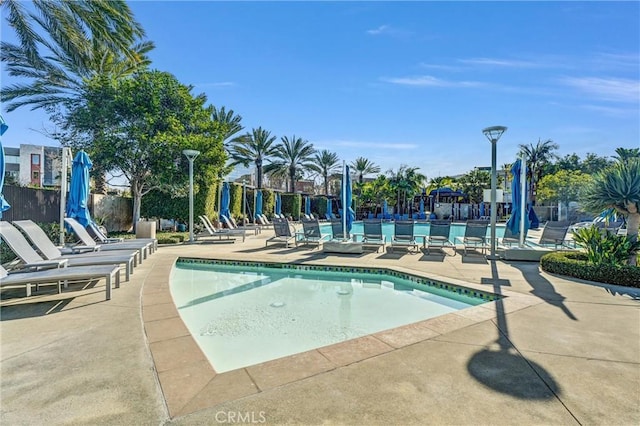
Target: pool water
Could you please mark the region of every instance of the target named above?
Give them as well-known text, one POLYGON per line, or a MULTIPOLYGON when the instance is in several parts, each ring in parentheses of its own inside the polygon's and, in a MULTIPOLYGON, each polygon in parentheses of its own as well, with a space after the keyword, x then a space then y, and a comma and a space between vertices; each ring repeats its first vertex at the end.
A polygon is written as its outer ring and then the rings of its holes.
MULTIPOLYGON (((452 223, 450 229, 449 241, 455 242, 456 237, 463 237, 465 232, 466 225, 462 223, 452 223)), ((414 235, 429 235, 429 222, 414 222, 414 235)), ((390 242, 394 233, 394 222, 383 222, 382 227, 383 235, 385 235, 388 242, 390 242)), ((358 221, 353 223, 351 234, 363 234, 363 225, 361 221, 358 221)), ((505 229, 505 224, 498 224, 496 227, 496 237, 501 239, 504 235, 505 229)), ((324 234, 332 235, 331 225, 326 223, 321 223, 321 232, 324 234)), ((488 226, 486 236, 490 238, 490 226, 488 226)))
POLYGON ((398 277, 376 273, 354 273, 275 268, 260 264, 256 266, 233 266, 220 264, 186 263, 178 262, 173 269, 170 281, 171 293, 182 319, 216 371, 220 373, 256 364, 427 319, 483 303, 488 300, 440 289, 429 292, 418 289, 426 286, 398 277))

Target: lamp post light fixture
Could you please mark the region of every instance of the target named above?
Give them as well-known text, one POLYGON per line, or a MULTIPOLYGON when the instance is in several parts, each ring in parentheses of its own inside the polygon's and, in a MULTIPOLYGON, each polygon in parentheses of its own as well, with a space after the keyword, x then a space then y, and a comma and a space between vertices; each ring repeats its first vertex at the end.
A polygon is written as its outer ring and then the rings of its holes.
POLYGON ((483 129, 483 134, 488 138, 491 143, 491 172, 490 223, 490 260, 496 260, 496 232, 497 210, 496 198, 497 188, 497 143, 501 136, 508 128, 504 126, 493 126, 483 129))
POLYGON ((193 202, 193 164, 196 157, 201 153, 196 150, 186 149, 181 152, 188 158, 189 162, 189 242, 192 243, 194 242, 193 223, 193 209, 194 211, 193 202))

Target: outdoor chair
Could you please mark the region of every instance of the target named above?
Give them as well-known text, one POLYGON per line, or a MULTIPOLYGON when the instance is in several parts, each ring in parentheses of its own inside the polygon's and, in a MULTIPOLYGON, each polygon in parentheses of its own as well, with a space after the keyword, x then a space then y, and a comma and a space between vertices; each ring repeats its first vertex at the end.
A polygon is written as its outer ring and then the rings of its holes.
POLYGON ((302 218, 302 225, 303 227, 302 232, 295 233, 297 237, 295 241, 296 247, 299 243, 302 244, 316 244, 319 248, 323 241, 327 240, 329 237, 329 235, 321 233, 319 222, 317 219, 310 219, 302 218))
POLYGON ((295 242, 296 237, 295 228, 291 225, 287 219, 278 218, 274 218, 273 221, 274 226, 274 230, 275 236, 268 238, 265 242, 265 247, 270 243, 284 243, 286 248, 288 248, 290 240, 295 242))
POLYGON ((242 240, 244 243, 246 234, 244 230, 236 229, 219 229, 215 228, 209 219, 206 215, 200 215, 199 218, 204 228, 204 231, 193 235, 196 240, 209 237, 218 238, 220 241, 223 238, 229 239, 233 236, 242 236, 242 240))
POLYGON ((111 300, 111 285, 114 281, 116 289, 120 287, 120 276, 119 274, 120 266, 116 265, 102 265, 98 266, 67 267, 29 272, 8 273, 4 267, 0 266, 0 286, 4 287, 22 285, 26 285, 26 297, 31 296, 32 290, 32 285, 36 283, 36 289, 43 284, 53 284, 57 285, 58 293, 61 293, 61 282, 66 288, 69 281, 87 281, 104 278, 106 282, 106 300, 111 300))
POLYGON ((545 224, 539 240, 537 242, 530 240, 529 241, 541 246, 549 246, 553 245, 555 249, 562 248, 570 248, 570 241, 566 239, 567 232, 570 226, 570 222, 564 221, 560 221, 554 222, 550 221, 545 224))
POLYGON ((102 228, 93 222, 90 222, 86 228, 94 239, 96 241, 101 244, 126 243, 126 244, 143 246, 145 243, 147 248, 148 254, 154 253, 157 248, 157 238, 140 238, 136 237, 135 239, 113 238, 107 236, 105 232, 102 231, 102 228))
POLYGON ((344 232, 343 224, 342 220, 335 218, 331 219, 330 220, 331 227, 332 233, 332 240, 338 240, 343 241, 348 239, 344 232))
POLYGON ((132 257, 134 262, 134 266, 137 266, 137 257, 140 252, 136 249, 121 249, 102 252, 100 245, 90 246, 74 246, 68 249, 64 248, 58 248, 50 239, 40 226, 30 220, 22 220, 20 221, 14 221, 13 225, 22 230, 40 253, 48 260, 63 258, 71 258, 103 256, 107 255, 112 256, 122 255, 132 257))
POLYGON ((392 238, 390 248, 390 250, 392 253, 395 247, 403 247, 410 251, 412 247, 415 247, 415 251, 418 252, 418 245, 415 238, 414 231, 414 225, 413 221, 406 221, 396 220, 394 223, 394 234, 392 238))
POLYGON ((456 241, 461 243, 463 246, 464 255, 466 255, 468 248, 476 250, 480 249, 483 255, 486 255, 487 243, 486 233, 489 222, 485 221, 468 220, 466 224, 465 229, 465 233, 463 237, 456 237, 456 241))
POLYGON ((454 243, 450 240, 450 232, 451 222, 448 220, 431 220, 429 228, 429 235, 424 238, 424 247, 428 255, 431 247, 440 248, 444 253, 444 248, 448 247, 453 249, 453 255, 455 256, 456 252, 454 243))
POLYGON ((125 267, 126 278, 127 282, 133 270, 135 255, 110 255, 106 253, 97 252, 95 256, 88 257, 84 256, 65 256, 49 259, 45 259, 36 252, 19 230, 9 223, 5 221, 0 221, 0 235, 7 244, 23 263, 22 268, 35 270, 57 268, 63 266, 79 266, 102 265, 110 265, 117 264, 125 267))
POLYGON ((238 226, 234 219, 221 214, 220 217, 223 223, 228 229, 235 230, 253 230, 256 235, 261 231, 260 227, 255 225, 246 225, 238 226))
MULTIPOLYGON (((134 238, 126 242, 117 242, 100 244, 100 251, 106 251, 128 249, 138 250, 139 254, 138 258, 141 263, 147 256, 148 251, 153 242, 143 241, 138 241, 134 238)), ((80 241, 83 246, 94 246, 98 245, 97 243, 89 233, 85 227, 76 220, 72 218, 65 218, 64 221, 73 231, 80 241)))
POLYGON ((363 219, 363 233, 362 240, 363 246, 372 246, 376 248, 377 253, 381 247, 384 249, 386 242, 386 237, 382 231, 382 220, 378 219, 363 219))

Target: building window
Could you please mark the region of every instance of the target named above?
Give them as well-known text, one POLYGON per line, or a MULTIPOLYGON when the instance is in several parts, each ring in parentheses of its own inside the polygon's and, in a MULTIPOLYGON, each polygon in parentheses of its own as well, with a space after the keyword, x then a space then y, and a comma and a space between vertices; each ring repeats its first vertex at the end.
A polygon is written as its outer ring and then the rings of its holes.
POLYGON ((37 171, 33 171, 32 174, 32 180, 34 183, 39 182, 40 178, 40 173, 37 171))
POLYGON ((40 163, 40 154, 31 154, 31 164, 34 165, 39 165, 40 163))

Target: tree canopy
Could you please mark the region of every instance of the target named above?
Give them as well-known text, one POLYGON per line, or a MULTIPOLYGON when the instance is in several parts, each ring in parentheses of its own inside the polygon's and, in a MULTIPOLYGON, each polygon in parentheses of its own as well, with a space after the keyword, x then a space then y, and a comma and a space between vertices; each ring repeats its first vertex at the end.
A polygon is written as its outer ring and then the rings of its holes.
POLYGON ((157 71, 142 71, 129 78, 113 81, 102 77, 94 79, 87 84, 83 94, 84 101, 70 112, 68 126, 76 133, 75 146, 87 150, 95 162, 101 163, 105 169, 120 171, 128 179, 134 199, 134 224, 139 219, 141 198, 152 189, 158 189, 173 193, 185 193, 186 188, 188 160, 182 154, 182 149, 195 149, 201 152, 196 163, 196 183, 204 183, 215 179, 226 158, 222 145, 226 129, 211 119, 212 107, 205 107, 205 95, 191 95, 192 88, 181 84, 169 73, 157 71))

